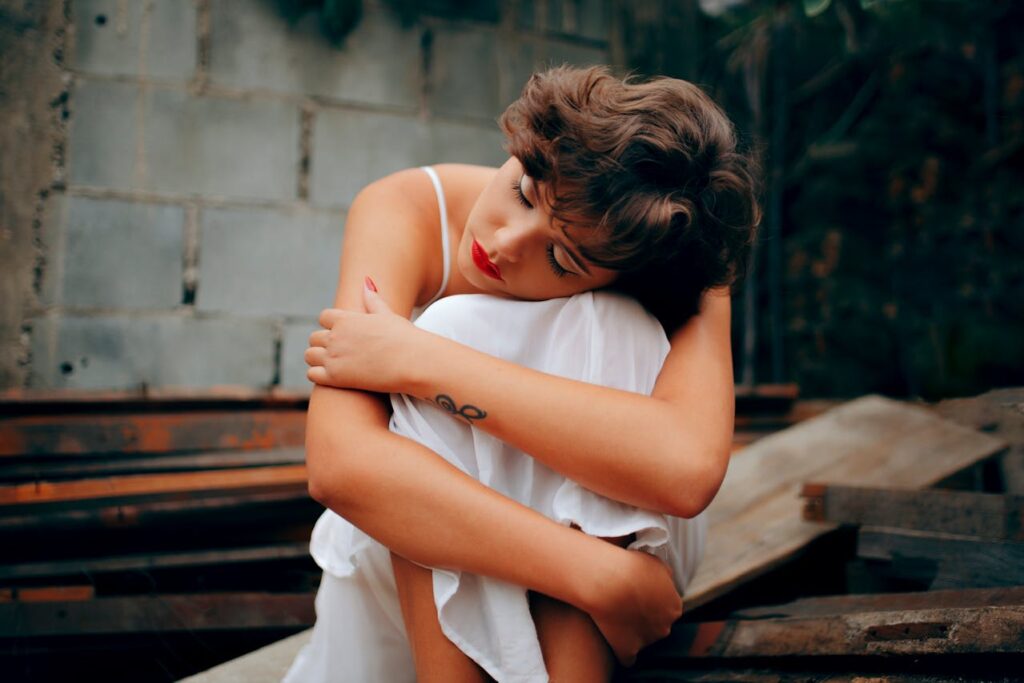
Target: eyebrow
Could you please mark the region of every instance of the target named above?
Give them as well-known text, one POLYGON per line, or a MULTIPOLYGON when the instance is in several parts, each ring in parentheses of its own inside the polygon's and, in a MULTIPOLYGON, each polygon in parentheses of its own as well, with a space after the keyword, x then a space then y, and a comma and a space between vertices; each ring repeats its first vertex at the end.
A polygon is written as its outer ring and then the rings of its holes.
MULTIPOLYGON (((585 262, 575 251, 566 244, 575 244, 569 236, 567 232, 567 226, 562 226, 561 231, 565 238, 565 242, 559 240, 558 244, 566 253, 575 265, 587 275, 592 277, 592 274, 585 262)), ((522 174, 531 181, 528 188, 530 194, 534 195, 535 200, 540 198, 537 181, 527 174, 522 174)))

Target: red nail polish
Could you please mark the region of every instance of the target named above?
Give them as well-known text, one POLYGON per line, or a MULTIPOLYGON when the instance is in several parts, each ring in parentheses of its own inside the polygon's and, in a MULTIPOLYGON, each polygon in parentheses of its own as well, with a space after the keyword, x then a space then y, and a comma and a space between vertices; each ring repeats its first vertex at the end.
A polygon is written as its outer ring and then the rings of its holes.
POLYGON ((366 276, 364 282, 367 288, 374 292, 378 291, 377 287, 371 277, 366 276))

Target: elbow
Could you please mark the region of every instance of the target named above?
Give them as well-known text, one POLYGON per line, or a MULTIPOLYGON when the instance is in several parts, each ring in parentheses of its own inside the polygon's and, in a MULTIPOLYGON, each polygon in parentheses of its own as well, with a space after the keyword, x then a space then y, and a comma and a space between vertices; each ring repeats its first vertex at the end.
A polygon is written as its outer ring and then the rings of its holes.
POLYGON ((359 487, 357 476, 357 469, 346 451, 352 444, 334 444, 321 439, 311 438, 307 432, 306 449, 307 488, 309 496, 325 507, 341 514, 353 503, 355 492, 359 487))
POLYGON ((731 449, 727 447, 707 448, 697 451, 686 449, 677 449, 670 459, 678 464, 664 479, 668 489, 664 492, 663 513, 682 518, 694 518, 707 508, 718 493, 725 476, 731 449))

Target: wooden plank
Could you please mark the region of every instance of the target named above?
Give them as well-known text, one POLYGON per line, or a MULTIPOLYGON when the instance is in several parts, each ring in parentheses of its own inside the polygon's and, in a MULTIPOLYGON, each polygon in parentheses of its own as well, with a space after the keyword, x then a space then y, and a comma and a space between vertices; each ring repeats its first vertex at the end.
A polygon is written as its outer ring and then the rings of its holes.
POLYGON ((749 445, 732 462, 719 494, 708 509, 709 531, 705 555, 685 595, 689 607, 699 606, 792 559, 816 539, 838 527, 832 524, 813 523, 802 519, 801 485, 808 480, 848 485, 917 488, 930 485, 1001 450, 1004 442, 937 417, 925 408, 903 404, 876 396, 869 396, 851 402, 749 445))
POLYGON ((814 617, 743 620, 678 624, 669 638, 652 648, 651 654, 659 659, 683 660, 709 658, 755 658, 841 656, 851 657, 870 656, 916 656, 968 654, 1018 653, 1024 650, 1024 605, 869 612, 814 617))
POLYGON ((889 593, 827 596, 800 599, 786 604, 754 607, 736 611, 729 616, 733 619, 751 619, 830 616, 866 612, 911 611, 928 609, 977 608, 992 606, 1024 606, 1024 585, 1014 587, 924 591, 908 593, 889 593))
POLYGON ((998 468, 1001 476, 1003 489, 1009 493, 1024 495, 1024 387, 1014 387, 994 390, 976 397, 945 400, 933 406, 933 410, 944 417, 990 433, 1010 444, 1008 451, 999 458, 998 468))
POLYGON ((69 455, 149 453, 243 449, 268 449, 282 447, 300 447, 304 444, 305 412, 296 410, 206 410, 188 412, 162 413, 39 415, 15 417, 0 421, 0 456, 35 455, 69 455))
POLYGON ((266 450, 249 450, 225 451, 191 454, 162 455, 153 457, 117 456, 98 459, 83 458, 50 460, 42 458, 23 459, 19 464, 7 465, 0 464, 0 480, 9 483, 28 480, 82 478, 89 476, 222 469, 304 463, 305 451, 299 447, 266 450))
POLYGON ((261 593, 214 593, 210 594, 167 594, 163 595, 97 598, 88 602, 20 603, 0 604, 0 638, 21 638, 110 634, 192 632, 246 629, 276 629, 311 626, 315 618, 312 593, 277 594, 261 593))
POLYGON ((0 580, 37 579, 47 577, 84 575, 93 576, 100 574, 126 571, 168 569, 209 565, 217 565, 286 560, 309 557, 309 543, 304 541, 253 547, 221 549, 205 551, 162 553, 28 563, 0 565, 0 580))
POLYGON ((841 486, 808 483, 804 485, 801 495, 805 498, 804 518, 810 520, 869 526, 879 526, 1008 540, 1024 541, 1024 496, 941 490, 914 490, 841 486))
POLYGON ((44 602, 92 600, 95 596, 95 588, 91 585, 65 585, 61 586, 29 587, 0 588, 0 603, 19 602, 44 602))
POLYGON ((63 482, 39 482, 0 487, 0 506, 37 504, 125 496, 211 490, 252 489, 264 486, 297 485, 306 484, 305 465, 287 465, 281 466, 167 474, 123 476, 63 482))
POLYGON ((308 405, 309 390, 264 389, 236 386, 190 389, 177 387, 159 388, 147 387, 141 390, 26 389, 14 388, 0 390, 0 416, 23 414, 66 413, 81 410, 93 412, 97 409, 119 412, 143 409, 162 410, 180 410, 195 407, 218 405, 229 405, 251 407, 275 407, 303 409, 308 405))
POLYGON ((973 537, 874 527, 862 527, 858 536, 858 556, 865 559, 889 563, 887 574, 928 582, 931 588, 991 587, 1024 585, 1024 543, 978 539, 973 537))
POLYGON ((73 507, 66 504, 41 504, 29 506, 16 506, 0 511, 0 533, 27 533, 74 530, 136 528, 169 524, 179 524, 184 520, 197 519, 207 525, 238 523, 240 518, 266 514, 269 509, 277 514, 298 509, 313 520, 322 507, 310 498, 305 483, 229 491, 204 491, 154 495, 143 498, 127 498, 78 501, 73 507))

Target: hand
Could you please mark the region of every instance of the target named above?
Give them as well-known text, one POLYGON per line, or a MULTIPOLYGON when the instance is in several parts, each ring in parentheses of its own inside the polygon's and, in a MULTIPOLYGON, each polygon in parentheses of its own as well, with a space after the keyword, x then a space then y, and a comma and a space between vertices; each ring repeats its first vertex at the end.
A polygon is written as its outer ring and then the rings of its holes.
POLYGON ((405 369, 417 358, 417 343, 426 333, 416 327, 407 319, 392 311, 368 278, 363 291, 364 313, 339 309, 326 309, 321 312, 319 322, 324 329, 312 333, 304 357, 308 365, 307 378, 317 384, 341 388, 357 389, 385 393, 405 391, 409 377, 405 369))
POLYGON ((641 551, 629 550, 625 556, 627 567, 623 573, 618 574, 603 587, 600 605, 589 613, 611 647, 620 663, 626 666, 632 666, 640 649, 669 635, 672 625, 682 614, 682 600, 676 591, 670 570, 658 558, 641 551))

